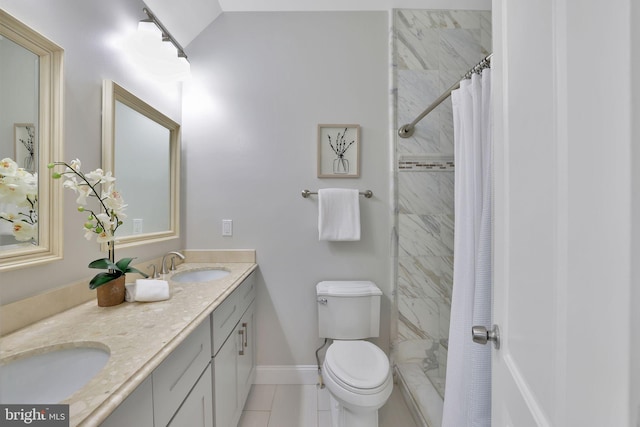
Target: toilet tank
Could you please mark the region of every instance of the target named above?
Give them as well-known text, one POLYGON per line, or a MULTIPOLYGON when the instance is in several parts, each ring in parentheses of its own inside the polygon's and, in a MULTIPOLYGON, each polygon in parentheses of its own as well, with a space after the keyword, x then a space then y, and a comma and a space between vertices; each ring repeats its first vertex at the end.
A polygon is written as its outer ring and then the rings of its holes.
POLYGON ((320 338, 345 339, 362 339, 379 336, 381 290, 371 281, 323 281, 316 286, 318 312, 319 334, 320 338))

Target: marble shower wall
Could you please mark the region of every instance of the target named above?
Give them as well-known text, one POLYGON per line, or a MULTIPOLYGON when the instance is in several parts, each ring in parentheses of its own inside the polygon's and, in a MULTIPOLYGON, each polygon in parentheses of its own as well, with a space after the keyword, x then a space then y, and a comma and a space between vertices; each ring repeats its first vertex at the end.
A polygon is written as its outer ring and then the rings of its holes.
MULTIPOLYGON (((407 139, 396 137, 398 238, 397 263, 397 339, 394 356, 397 363, 418 363, 439 389, 444 382, 453 272, 454 206, 454 171, 453 118, 450 97, 419 123, 413 136, 407 139)), ((411 122, 432 102, 491 51, 491 11, 417 10, 395 10, 393 20, 393 53, 396 123, 400 125, 411 122)))

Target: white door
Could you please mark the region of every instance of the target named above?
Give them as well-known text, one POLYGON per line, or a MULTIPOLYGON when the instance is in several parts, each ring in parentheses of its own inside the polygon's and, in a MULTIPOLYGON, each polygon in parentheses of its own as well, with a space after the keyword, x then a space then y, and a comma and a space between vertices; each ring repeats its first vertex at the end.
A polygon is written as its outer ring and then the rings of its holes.
POLYGON ((622 88, 629 77, 628 1, 591 0, 587 2, 567 0, 493 0, 494 57, 492 62, 494 95, 495 240, 494 261, 494 323, 500 326, 502 348, 493 351, 493 426, 622 427, 631 425, 633 403, 629 400, 630 280, 630 168, 629 97, 622 88))
POLYGON ((549 414, 558 398, 554 388, 554 378, 562 374, 555 360, 557 352, 557 317, 558 293, 563 288, 555 268, 562 251, 558 237, 559 207, 557 201, 561 190, 554 162, 556 149, 555 120, 553 105, 555 101, 553 66, 537 68, 537 64, 552 64, 552 31, 537 32, 534 39, 520 28, 551 22, 551 1, 523 1, 513 5, 508 1, 501 2, 501 11, 493 9, 495 49, 492 67, 495 85, 494 100, 495 235, 494 258, 494 322, 500 326, 502 338, 501 349, 493 352, 493 425, 521 427, 552 425, 549 414))

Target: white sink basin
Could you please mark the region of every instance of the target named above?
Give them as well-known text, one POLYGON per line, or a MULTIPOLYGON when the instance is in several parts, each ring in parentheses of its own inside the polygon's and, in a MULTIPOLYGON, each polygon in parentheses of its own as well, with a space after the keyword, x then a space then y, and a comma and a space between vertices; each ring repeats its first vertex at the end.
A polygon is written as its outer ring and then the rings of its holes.
POLYGON ((68 347, 66 348, 34 353, 30 352, 24 356, 6 363, 0 363, 0 404, 53 404, 61 402, 88 383, 106 364, 110 355, 108 350, 104 348, 86 347, 68 347))
POLYGON ((230 274, 230 272, 225 270, 219 269, 210 268, 208 269, 189 270, 187 271, 179 272, 170 277, 170 280, 177 282, 205 282, 222 278, 230 274))

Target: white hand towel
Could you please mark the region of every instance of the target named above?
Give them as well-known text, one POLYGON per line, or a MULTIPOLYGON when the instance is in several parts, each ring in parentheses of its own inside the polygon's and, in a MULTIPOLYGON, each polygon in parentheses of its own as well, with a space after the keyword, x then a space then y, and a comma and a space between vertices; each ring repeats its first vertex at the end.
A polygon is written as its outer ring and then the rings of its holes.
POLYGON ((359 198, 359 191, 354 189, 333 189, 319 189, 318 193, 319 201, 319 213, 318 218, 319 240, 338 241, 356 241, 360 240, 360 221, 359 198))
POLYGON ((125 283, 125 301, 130 302, 135 302, 135 296, 136 284, 135 282, 133 283, 125 283))
POLYGON ((130 302, 149 302, 160 301, 169 299, 170 295, 168 282, 164 280, 148 279, 137 279, 135 283, 129 283, 125 285, 126 290, 125 299, 130 302))

